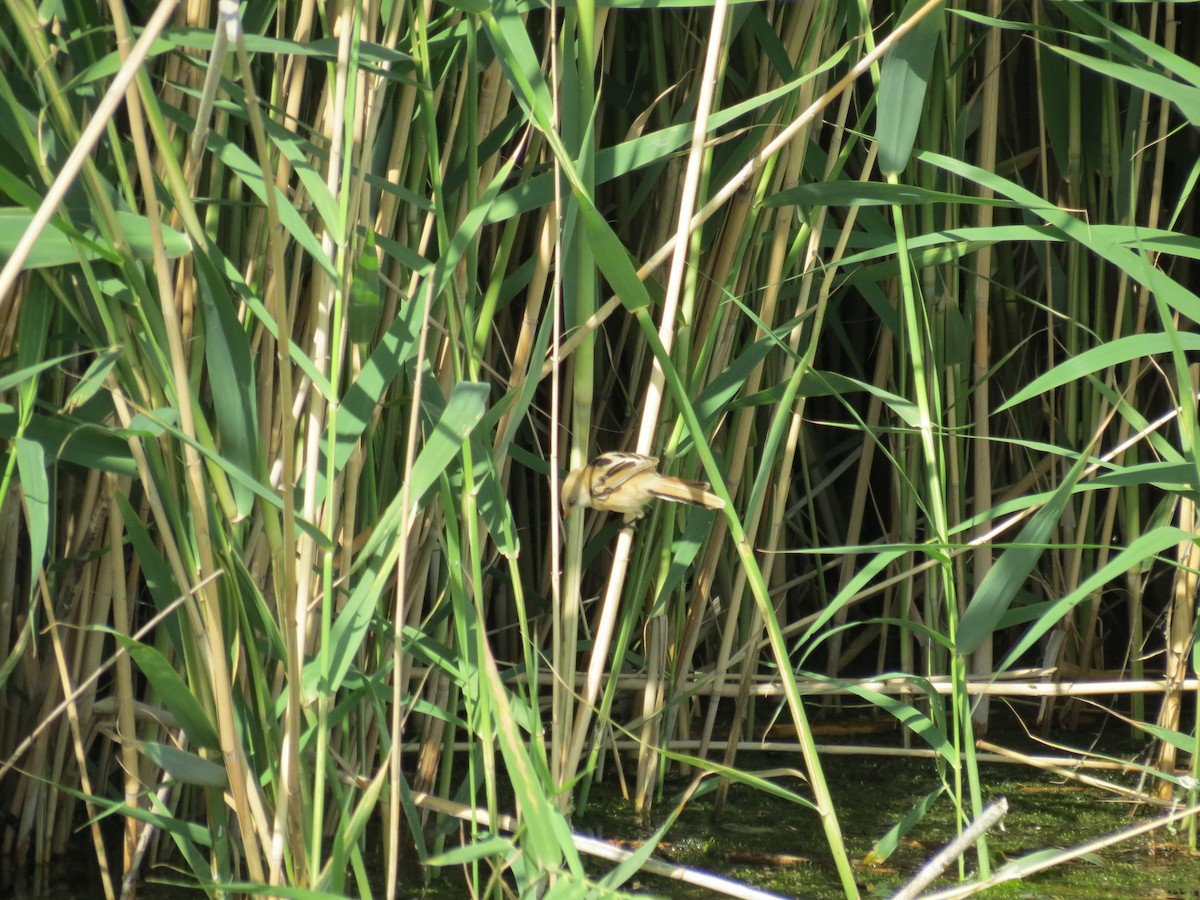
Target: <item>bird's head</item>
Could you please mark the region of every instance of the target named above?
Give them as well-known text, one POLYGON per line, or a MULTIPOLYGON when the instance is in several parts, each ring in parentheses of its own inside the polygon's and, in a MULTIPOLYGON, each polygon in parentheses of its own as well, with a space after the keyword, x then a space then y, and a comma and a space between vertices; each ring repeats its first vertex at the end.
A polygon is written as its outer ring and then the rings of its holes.
POLYGON ((561 492, 561 501, 564 517, 568 516, 572 510, 578 507, 591 507, 591 499, 583 478, 584 468, 579 468, 569 473, 563 482, 561 492))

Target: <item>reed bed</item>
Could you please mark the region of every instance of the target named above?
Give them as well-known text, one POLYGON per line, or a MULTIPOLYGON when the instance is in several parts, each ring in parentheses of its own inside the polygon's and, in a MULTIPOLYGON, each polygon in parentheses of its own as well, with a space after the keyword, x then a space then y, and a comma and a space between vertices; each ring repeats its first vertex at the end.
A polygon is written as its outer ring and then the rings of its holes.
MULTIPOLYGON (((1012 751, 978 748, 1005 694, 1038 700, 1020 713, 1032 732, 1078 728, 1085 707, 1156 744, 1144 803, 1189 805, 1193 848, 1196 798, 1197 342, 1197 15, 1191 4, 957 3, 497 2, 44 4, 6 0, 0 10, 0 195, 0 431, 8 449, 0 493, 0 854, 17 873, 52 860, 85 834, 105 897, 131 896, 139 878, 182 882, 214 895, 397 896, 440 873, 478 896, 619 894, 700 787, 716 784, 718 812, 732 782, 785 797, 822 827, 838 891, 858 896, 855 873, 810 717, 866 714, 893 723, 899 752, 927 753, 965 830, 986 806, 978 763, 1012 751), (709 482, 723 511, 659 503, 633 528, 604 513, 561 517, 559 479, 605 450, 655 455, 664 473, 709 482), (617 753, 633 808, 657 814, 655 837, 606 868, 585 867, 570 824, 617 753), (788 750, 804 789, 759 774, 747 751, 788 750), (696 776, 677 796, 670 774, 696 776)), ((979 835, 970 878, 1001 880, 979 835)))

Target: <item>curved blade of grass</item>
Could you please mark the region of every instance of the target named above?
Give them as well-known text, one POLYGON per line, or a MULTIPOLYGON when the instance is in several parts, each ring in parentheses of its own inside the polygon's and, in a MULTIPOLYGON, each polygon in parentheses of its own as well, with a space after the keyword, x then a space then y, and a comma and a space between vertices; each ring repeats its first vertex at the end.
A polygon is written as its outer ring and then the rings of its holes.
POLYGON ((498 550, 507 558, 515 559, 520 549, 520 541, 511 508, 497 472, 494 459, 485 450, 482 442, 472 437, 472 458, 474 465, 474 483, 476 487, 479 513, 498 550))
POLYGON ((103 385, 109 374, 124 352, 120 346, 109 348, 100 352, 92 362, 78 383, 72 390, 63 406, 63 413, 71 413, 88 402, 103 385))
POLYGON ((1052 604, 1044 615, 1017 641, 997 671, 1005 671, 1010 667, 1047 632, 1057 624, 1069 610, 1086 600, 1096 591, 1109 582, 1124 575, 1151 558, 1183 543, 1196 540, 1196 535, 1173 526, 1160 526, 1138 537, 1126 548, 1116 555, 1103 567, 1082 580, 1078 587, 1052 604))
MULTIPOLYGON (((1151 723, 1139 723, 1135 726, 1158 739, 1169 743, 1185 753, 1192 754, 1196 752, 1197 746, 1197 737, 1193 734, 1186 734, 1174 729, 1167 728, 1151 723)), ((1155 773, 1159 777, 1163 777, 1171 773, 1155 773)), ((1181 779, 1176 779, 1177 784, 1181 779)))
POLYGON ((878 575, 910 551, 904 548, 891 547, 879 552, 851 578, 798 640, 797 644, 806 645, 830 621, 834 618, 838 610, 850 601, 878 575))
POLYGON ((656 592, 652 607, 651 616, 664 605, 686 578, 699 551, 710 533, 715 513, 697 510, 694 514, 688 517, 686 529, 680 537, 672 543, 672 551, 668 570, 656 592))
POLYGON ((1196 474, 1194 465, 1181 462, 1163 461, 1127 466, 1120 469, 1099 475, 1092 479, 1092 483, 1100 487, 1117 486, 1151 486, 1161 491, 1175 493, 1187 492, 1196 490, 1196 474))
POLYGON ((958 206, 971 206, 984 205, 1008 208, 1021 208, 1016 202, 947 192, 911 185, 892 183, 849 181, 832 181, 806 184, 773 194, 762 201, 764 207, 795 205, 803 209, 821 206, 866 206, 917 205, 943 203, 958 206))
MULTIPOLYGON (((247 308, 275 340, 279 341, 278 325, 263 303, 258 293, 248 285, 229 259, 211 242, 205 247, 205 253, 218 268, 221 274, 247 308)), ((336 402, 336 396, 328 377, 316 367, 310 358, 296 343, 294 339, 288 339, 288 345, 290 361, 312 382, 315 389, 330 403, 336 402)))
POLYGON ((913 429, 920 428, 920 411, 912 400, 889 391, 880 386, 851 377, 832 372, 814 370, 805 375, 804 396, 840 396, 847 393, 865 392, 882 401, 895 415, 898 419, 913 429), (812 385, 820 386, 824 391, 813 390, 812 385))
POLYGON ((172 746, 150 741, 138 741, 138 750, 178 782, 220 789, 224 789, 228 783, 227 773, 224 767, 190 752, 172 746))
MULTIPOLYGON (((954 769, 958 769, 962 764, 960 751, 943 729, 930 719, 929 715, 893 696, 851 683, 841 684, 845 689, 867 701, 874 707, 881 709, 893 716, 902 726, 925 742, 954 769)), ((937 708, 941 704, 936 692, 924 679, 914 678, 909 681, 923 687, 932 707, 937 708)))
POLYGON ((702 796, 717 786, 714 780, 701 781, 704 776, 698 776, 674 805, 661 824, 624 860, 615 868, 608 872, 600 881, 600 886, 607 889, 618 889, 641 869, 657 848, 659 843, 681 815, 689 802, 702 796))
POLYGON ((920 799, 908 813, 882 837, 878 840, 863 860, 863 865, 869 866, 884 862, 898 848, 900 840, 929 813, 935 802, 948 790, 944 782, 920 799))
POLYGON ((28 519, 30 581, 31 591, 39 582, 38 574, 44 563, 49 539, 50 517, 50 491, 44 452, 40 444, 19 436, 15 441, 17 468, 21 483, 21 494, 28 519))
POLYGON ((507 691, 504 686, 489 645, 479 629, 478 645, 481 662, 481 690, 486 691, 492 717, 491 728, 496 738, 521 815, 521 824, 524 831, 521 849, 541 873, 565 869, 577 876, 583 876, 582 861, 572 840, 569 823, 547 794, 546 785, 553 783, 544 761, 531 752, 536 743, 526 744, 527 736, 520 729, 507 691))
MULTIPOLYGON (((915 236, 907 243, 914 266, 919 267, 959 258, 984 246, 1017 241, 1062 243, 1064 236, 1058 229, 1046 226, 1008 224, 983 227, 969 226, 930 232, 915 236)), ((1125 247, 1139 247, 1145 250, 1200 260, 1200 238, 1167 229, 1132 229, 1128 226, 1107 225, 1101 223, 1090 226, 1092 235, 1103 241, 1125 247)), ((898 252, 898 244, 885 232, 868 232, 883 239, 877 245, 844 258, 842 268, 852 268, 851 283, 856 282, 868 273, 895 273, 897 264, 885 262, 898 252), (881 266, 862 266, 874 260, 885 260, 881 266)), ((996 201, 995 206, 1008 201, 996 201)))
MULTIPOLYGON (((23 271, 75 264, 83 260, 104 260, 121 263, 126 258, 97 231, 86 224, 69 224, 59 215, 50 220, 51 228, 44 229, 22 266, 23 271)), ((147 218, 127 211, 116 211, 116 217, 127 241, 132 259, 149 260, 154 258, 154 246, 147 218)), ((34 218, 34 214, 26 209, 0 208, 0 265, 7 261, 34 218)), ((167 258, 179 258, 191 252, 192 242, 183 234, 164 225, 161 230, 167 258)))
MULTIPOLYGON (((1159 354, 1169 353, 1175 348, 1175 341, 1170 334, 1160 332, 1145 334, 1134 334, 1108 341, 1099 346, 1075 355, 1037 378, 999 406, 995 412, 1002 412, 1033 397, 1083 378, 1099 373, 1126 362, 1159 354)), ((1181 349, 1191 351, 1200 350, 1200 335, 1192 333, 1178 333, 1177 340, 1181 349)))
MULTIPOLYGON (((798 668, 804 667, 813 650, 835 631, 850 630, 876 624, 906 629, 919 638, 941 645, 948 649, 953 649, 946 635, 920 622, 886 616, 877 616, 837 625, 806 643, 797 642, 795 646, 799 661, 798 668)), ((898 676, 894 674, 882 673, 876 677, 883 679, 901 677, 905 678, 916 677, 908 675, 898 676)), ((919 552, 927 549, 922 546, 913 546, 909 552, 919 552)), ((823 553, 831 552, 832 548, 822 548, 823 553)))
MULTIPOLYGON (((15 371, 0 377, 0 392, 6 392, 19 385, 33 378, 43 372, 56 367, 67 361, 78 358, 81 354, 73 353, 42 360, 30 365, 22 367, 15 371)), ((3 408, 11 409, 6 403, 3 408)))
MULTIPOLYGON (((269 190, 275 192, 275 204, 281 224, 313 263, 320 266, 334 282, 341 280, 336 268, 322 247, 320 241, 289 199, 277 185, 271 183, 269 190)), ((248 154, 216 131, 209 133, 209 144, 212 151, 247 188, 265 204, 268 187, 264 183, 262 170, 248 154)), ((164 103, 160 108, 165 119, 169 120, 187 134, 195 127, 194 121, 183 112, 164 103)), ((336 229, 336 219, 332 227, 336 229)))
MULTIPOLYGON (((1110 32, 1132 47, 1135 52, 1131 53, 1116 45, 1105 42, 1106 49, 1120 52, 1126 59, 1138 61, 1142 58, 1153 61, 1165 71, 1195 87, 1200 87, 1200 66, 1190 59, 1183 57, 1106 17, 1084 4, 1070 4, 1062 8, 1068 17, 1076 19, 1088 19, 1093 24, 1110 32)), ((1091 35, 1081 34, 1081 38, 1088 41, 1095 41, 1091 35)))
POLYGON ((177 815, 159 802, 156 792, 149 792, 150 802, 154 807, 153 811, 105 797, 90 796, 65 784, 59 783, 52 786, 57 790, 63 791, 83 802, 90 802, 98 809, 103 809, 105 816, 117 815, 132 818, 171 836, 195 878, 206 882, 211 876, 211 867, 199 847, 213 847, 211 831, 207 828, 177 815))
MULTIPOLYGON (((363 552, 364 558, 370 556, 370 563, 359 572, 356 586, 333 624, 325 657, 305 665, 305 691, 332 695, 341 686, 368 631, 379 597, 392 578, 391 569, 399 555, 403 491, 399 491, 383 514, 372 538, 363 552), (386 539, 393 542, 382 560, 369 554, 386 539), (329 682, 320 685, 319 678, 325 673, 329 682)), ((409 494, 413 503, 417 505, 459 455, 463 444, 483 416, 489 389, 486 384, 459 382, 455 386, 450 398, 413 466, 409 494)))
POLYGON ((549 135, 554 133, 553 123, 547 113, 556 107, 544 78, 538 55, 534 50, 527 31, 524 18, 514 0, 497 0, 481 17, 485 25, 485 32, 494 49, 496 59, 515 90, 514 95, 534 118, 541 130, 549 135))
POLYGON ((1124 244, 1138 245, 1138 231, 1136 226, 1113 226, 1103 234, 1095 231, 1087 221, 1053 204, 1014 182, 981 168, 941 154, 926 151, 915 154, 919 160, 987 187, 1024 205, 1030 213, 1039 217, 1096 255, 1110 262, 1142 286, 1154 289, 1157 296, 1161 296, 1176 310, 1194 322, 1200 322, 1200 298, 1193 292, 1153 267, 1144 256, 1127 248, 1124 244))
MULTIPOLYGON (((175 581, 173 573, 125 495, 118 491, 114 495, 122 517, 122 522, 131 545, 136 553, 150 597, 159 611, 164 610, 182 593, 175 581)), ((183 657, 186 651, 179 622, 177 616, 170 616, 160 627, 165 629, 176 653, 183 657)))
POLYGON ((378 404, 393 381, 416 354, 417 317, 421 310, 420 303, 400 304, 397 315, 368 358, 347 391, 339 408, 336 424, 335 448, 335 470, 341 471, 364 433, 378 404))
MULTIPOLYGON (((1113 79, 1119 80, 1134 87, 1167 100, 1194 126, 1200 126, 1200 94, 1194 85, 1187 85, 1157 72, 1138 66, 1128 65, 1082 53, 1068 48, 1050 45, 1048 49, 1077 64, 1113 79)), ((1159 55, 1166 55, 1166 51, 1159 46, 1159 55)))
MULTIPOLYGON (((219 399, 212 406, 222 456, 227 457, 232 465, 248 473, 260 473, 257 397, 253 387, 256 383, 250 342, 223 282, 206 256, 202 253, 197 255, 196 270, 200 287, 198 294, 206 337, 204 348, 208 375, 213 395, 219 399)), ((254 493, 246 484, 234 479, 230 484, 240 517, 248 515, 254 503, 254 493)))
POLYGON ((436 867, 462 865, 490 858, 507 858, 518 849, 512 839, 492 835, 432 856, 426 861, 428 865, 436 867))
POLYGON ((387 780, 388 770, 387 766, 380 766, 375 776, 370 780, 350 815, 342 817, 333 837, 329 858, 318 882, 317 887, 342 891, 345 872, 352 854, 356 851, 359 840, 372 816, 376 814, 379 794, 387 780))
MULTIPOLYGON (((145 420, 171 434, 177 439, 194 447, 207 462, 213 464, 230 477, 232 483, 239 484, 245 487, 259 499, 266 502, 276 509, 282 509, 282 501, 277 493, 245 470, 235 465, 221 453, 191 438, 167 419, 171 412, 171 408, 143 413, 145 420)), ((323 547, 330 548, 329 539, 316 526, 297 515, 295 519, 296 525, 323 547)))
POLYGON ((125 649, 154 687, 156 693, 187 735, 192 746, 220 751, 220 743, 216 729, 199 702, 164 656, 153 648, 106 628, 125 649))
MULTIPOLYGON (((693 122, 682 122, 632 139, 612 147, 599 149, 595 154, 595 185, 601 185, 636 170, 661 162, 689 143, 693 129, 693 122)), ((554 200, 554 181, 551 173, 536 176, 502 194, 489 214, 487 224, 493 224, 514 216, 550 205, 554 200)), ((710 131, 714 132, 766 106, 790 95, 807 80, 821 73, 812 71, 799 78, 737 104, 713 112, 709 119, 710 131)), ((849 50, 844 46, 834 53, 821 69, 838 64, 849 50)))
POLYGON ((1014 544, 994 563, 970 600, 955 636, 956 650, 962 655, 976 651, 995 630, 1017 593, 1021 589, 1037 561, 1046 552, 1047 546, 1086 466, 1086 460, 1081 456, 1065 477, 1048 502, 1034 514, 1022 529, 1014 544))

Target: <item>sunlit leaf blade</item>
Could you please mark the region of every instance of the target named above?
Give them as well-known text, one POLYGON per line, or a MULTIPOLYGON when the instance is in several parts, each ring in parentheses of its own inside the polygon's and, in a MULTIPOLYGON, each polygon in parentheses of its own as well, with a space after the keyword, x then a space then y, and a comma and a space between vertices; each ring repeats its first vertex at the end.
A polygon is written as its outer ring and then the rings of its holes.
POLYGON ((379 271, 379 261, 376 253, 374 231, 368 231, 366 243, 359 254, 351 289, 349 309, 349 330, 350 340, 359 343, 365 342, 374 337, 382 313, 379 271))
MULTIPOLYGON (((999 406, 997 411, 1002 411, 1059 387, 1127 362, 1170 352, 1173 345, 1172 337, 1166 333, 1131 334, 1078 354, 1039 376, 999 406)), ((1200 336, 1193 333, 1181 333, 1175 336, 1184 350, 1200 350, 1200 336)))
POLYGON ((1163 526, 1141 535, 1126 548, 1115 554, 1105 566, 1085 577, 1077 588, 1054 602, 1037 622, 1027 630, 1009 652, 1001 671, 1008 666, 1047 632, 1058 624, 1066 612, 1090 597, 1096 590, 1158 554, 1195 540, 1195 535, 1171 526, 1163 526))
POLYGON ((99 354, 92 362, 83 376, 67 398, 62 411, 71 413, 88 401, 102 386, 109 373, 120 358, 123 352, 121 347, 111 347, 99 354))
POLYGON ((39 572, 44 563, 50 536, 50 491, 43 448, 36 442, 20 437, 15 440, 17 467, 21 484, 21 496, 29 524, 29 559, 31 584, 37 584, 39 572))
MULTIPOLYGON (((60 222, 61 228, 53 224, 42 231, 22 268, 30 270, 73 264, 82 259, 96 260, 101 259, 117 260, 121 258, 116 248, 109 245, 101 234, 84 222, 75 227, 60 222)), ((126 211, 117 211, 116 216, 134 259, 153 259, 153 243, 148 218, 126 211)), ((9 208, 0 210, 0 265, 7 261, 31 223, 34 214, 28 210, 9 208)), ((168 258, 180 258, 191 251, 191 243, 185 235, 173 229, 162 227, 163 244, 168 258)))
MULTIPOLYGON (((401 502, 405 494, 401 491, 392 500, 377 526, 377 535, 389 535, 390 547, 384 559, 373 560, 371 566, 361 573, 354 588, 333 625, 327 660, 305 666, 305 690, 310 693, 335 691, 343 682, 368 631, 374 607, 390 576, 389 568, 400 551, 393 532, 403 519, 401 502)), ((409 495, 413 503, 419 503, 445 471, 459 456, 462 445, 483 416, 489 391, 486 385, 464 382, 456 386, 413 466, 409 495)))
POLYGON ((465 440, 483 416, 489 391, 487 385, 460 381, 454 388, 441 415, 415 460, 411 481, 411 495, 414 502, 418 502, 433 486, 446 468, 458 455, 465 440))
POLYGON ((200 703, 165 657, 155 649, 121 635, 116 635, 117 640, 125 649, 141 671, 154 685, 157 695, 187 735, 189 742, 193 747, 219 751, 220 743, 217 733, 200 703))
POLYGON ((515 522, 500 478, 482 444, 472 439, 473 449, 472 458, 475 463, 474 481, 477 487, 479 513, 498 549, 507 558, 515 559, 520 551, 520 543, 515 522))
POLYGON ((200 757, 193 753, 160 743, 144 741, 137 744, 141 753, 151 760, 178 782, 215 788, 226 788, 228 781, 226 771, 222 766, 200 757))
POLYGON ((978 198, 909 185, 873 182, 836 181, 806 184, 776 193, 764 200, 764 206, 778 206, 792 204, 805 208, 819 206, 856 206, 915 205, 941 203, 963 205, 984 205, 1016 207, 1011 201, 978 198))
MULTIPOLYGON (((885 56, 881 67, 878 97, 876 138, 878 143, 880 171, 886 176, 898 175, 907 165, 922 117, 929 77, 935 57, 944 22, 944 7, 938 6, 934 11, 924 16, 885 56)), ((900 19, 905 20, 924 5, 924 0, 909 0, 900 19)))
MULTIPOLYGON (((203 319, 207 336, 205 351, 213 392, 219 400, 213 407, 221 450, 234 466, 247 473, 260 472, 257 401, 255 392, 244 390, 244 386, 254 383, 255 377, 249 342, 230 295, 205 256, 201 254, 196 262, 201 285, 200 300, 205 313, 203 319)), ((234 480, 232 484, 240 516, 247 515, 254 501, 254 494, 242 481, 234 480)))
POLYGON ((1007 549, 993 565, 972 596, 959 624, 956 637, 956 650, 963 654, 973 653, 994 630, 1045 549, 1073 493, 1075 485, 1082 473, 1084 460, 1080 459, 1065 478, 1047 503, 1032 516, 1015 539, 1013 546, 1007 549))

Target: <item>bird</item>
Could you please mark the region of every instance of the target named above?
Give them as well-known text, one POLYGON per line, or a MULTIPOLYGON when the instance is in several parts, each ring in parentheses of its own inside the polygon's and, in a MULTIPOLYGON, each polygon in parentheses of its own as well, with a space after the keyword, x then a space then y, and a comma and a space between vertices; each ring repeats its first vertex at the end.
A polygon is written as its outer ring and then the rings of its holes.
POLYGON ((624 514, 624 523, 628 525, 642 518, 650 501, 656 499, 690 504, 716 510, 724 509, 725 501, 709 491, 709 483, 693 481, 662 475, 657 472, 658 458, 640 454, 623 452, 607 452, 569 473, 563 483, 561 501, 565 517, 576 507, 591 508, 624 514))

